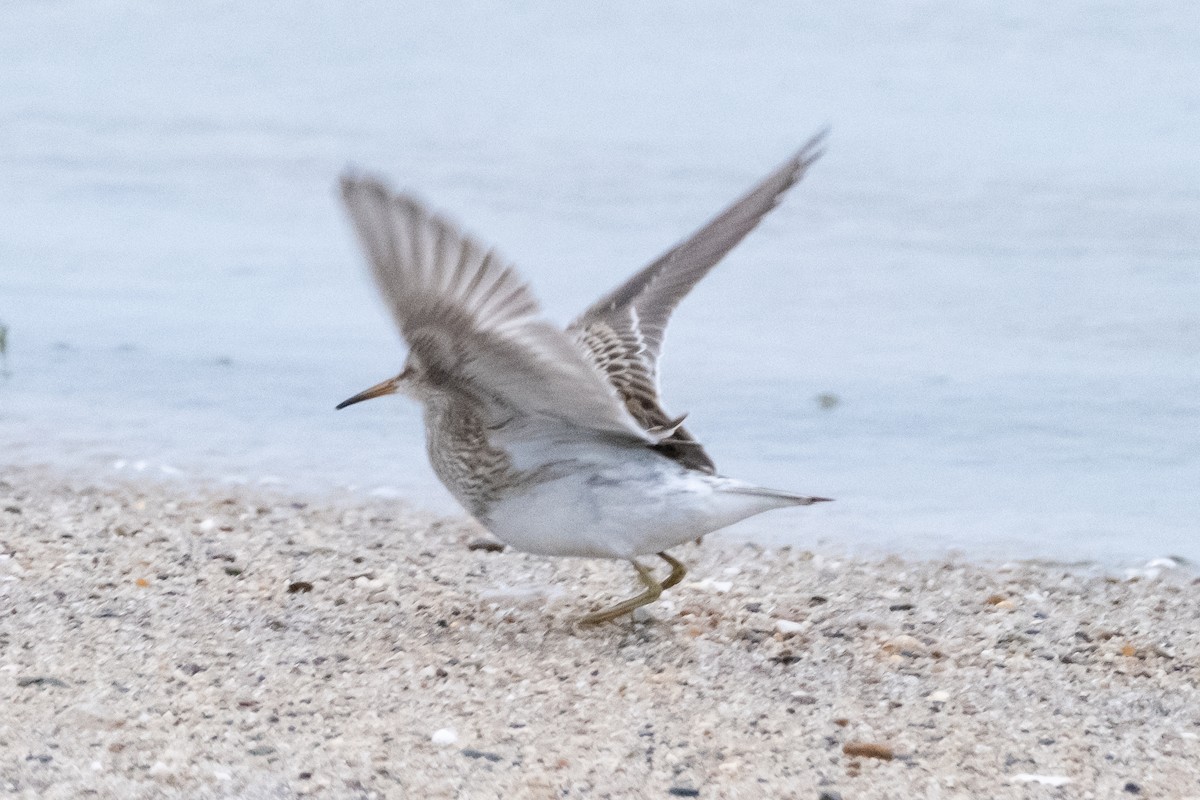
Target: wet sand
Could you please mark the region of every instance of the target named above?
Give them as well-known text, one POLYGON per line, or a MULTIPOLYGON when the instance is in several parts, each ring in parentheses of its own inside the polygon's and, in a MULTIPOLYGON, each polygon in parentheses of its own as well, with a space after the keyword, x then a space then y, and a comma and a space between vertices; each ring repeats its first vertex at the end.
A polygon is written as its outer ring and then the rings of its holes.
POLYGON ((437 518, 390 501, 335 497, 304 501, 256 490, 80 482, 42 470, 9 468, 0 475, 0 795, 31 798, 554 797, 865 798, 1200 797, 1200 586, 1193 573, 1166 563, 1131 575, 1049 565, 854 559, 796 548, 768 550, 712 536, 676 554, 692 567, 689 577, 637 620, 578 630, 571 620, 638 589, 628 565, 470 549, 484 534, 468 520, 437 518))

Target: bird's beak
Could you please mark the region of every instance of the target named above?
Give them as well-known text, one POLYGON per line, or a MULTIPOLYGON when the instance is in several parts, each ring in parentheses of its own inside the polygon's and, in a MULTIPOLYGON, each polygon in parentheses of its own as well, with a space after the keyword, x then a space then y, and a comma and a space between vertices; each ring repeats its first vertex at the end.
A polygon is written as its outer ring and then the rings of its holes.
POLYGON ((401 382, 406 374, 402 373, 397 376, 384 381, 369 388, 347 399, 336 406, 336 410, 367 400, 399 392, 401 382))

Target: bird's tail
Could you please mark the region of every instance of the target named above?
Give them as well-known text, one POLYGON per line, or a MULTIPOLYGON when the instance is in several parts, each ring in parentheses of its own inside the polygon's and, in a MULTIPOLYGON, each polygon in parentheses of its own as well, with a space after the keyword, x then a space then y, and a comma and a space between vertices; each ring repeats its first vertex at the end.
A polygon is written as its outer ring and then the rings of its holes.
POLYGON ((742 484, 727 490, 739 494, 775 499, 782 505, 794 505, 805 506, 823 502, 831 502, 832 498, 799 495, 794 493, 771 489, 748 484, 742 484))

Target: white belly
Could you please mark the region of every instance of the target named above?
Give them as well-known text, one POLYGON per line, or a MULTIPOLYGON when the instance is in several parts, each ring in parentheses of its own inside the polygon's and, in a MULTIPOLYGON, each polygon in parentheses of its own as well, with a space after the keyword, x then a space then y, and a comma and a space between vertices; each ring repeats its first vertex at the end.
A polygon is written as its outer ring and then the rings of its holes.
POLYGON ((500 539, 517 550, 546 555, 627 558, 654 553, 678 545, 758 513, 791 504, 776 498, 738 492, 738 487, 751 488, 741 482, 687 470, 654 454, 647 458, 610 465, 592 465, 505 497, 491 506, 481 521, 500 539))

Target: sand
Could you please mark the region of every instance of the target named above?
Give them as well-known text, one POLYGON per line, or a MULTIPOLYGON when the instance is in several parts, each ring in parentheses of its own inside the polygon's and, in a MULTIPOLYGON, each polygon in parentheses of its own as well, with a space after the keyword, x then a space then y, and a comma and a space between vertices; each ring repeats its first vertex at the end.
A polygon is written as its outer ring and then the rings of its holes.
POLYGON ((638 620, 579 630, 571 620, 637 589, 629 566, 609 562, 549 559, 468 547, 483 534, 469 520, 436 518, 393 501, 332 497, 304 502, 262 491, 165 485, 91 485, 38 470, 7 468, 0 478, 0 795, 24 798, 395 798, 743 797, 748 798, 1200 798, 1200 584, 1188 570, 1163 563, 1129 576, 1084 567, 858 559, 796 548, 768 550, 715 537, 679 550, 692 575, 638 620))

